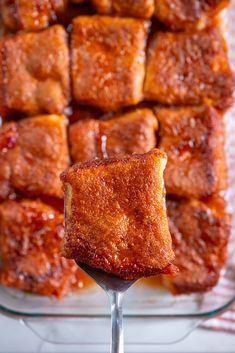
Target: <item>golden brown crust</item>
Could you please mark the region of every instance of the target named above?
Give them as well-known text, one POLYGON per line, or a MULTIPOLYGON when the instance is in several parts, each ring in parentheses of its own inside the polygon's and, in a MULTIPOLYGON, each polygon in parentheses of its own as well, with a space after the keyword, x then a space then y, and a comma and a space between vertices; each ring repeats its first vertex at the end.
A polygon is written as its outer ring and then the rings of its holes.
POLYGON ((63 116, 51 115, 46 116, 40 116, 24 119, 18 122, 5 123, 0 130, 0 198, 5 199, 14 191, 19 191, 26 195, 35 196, 47 195, 51 196, 62 197, 63 195, 61 183, 59 177, 60 173, 69 166, 69 160, 66 131, 66 121, 63 116))
POLYGON ((72 65, 73 95, 76 101, 86 104, 99 107, 105 111, 111 111, 126 106, 138 103, 142 98, 142 88, 144 76, 145 64, 145 49, 148 27, 148 23, 142 20, 110 17, 106 16, 79 16, 73 20, 72 42, 71 46, 72 50, 72 65))
POLYGON ((175 277, 166 279, 165 283, 170 287, 171 291, 175 294, 183 294, 195 292, 202 292, 211 289, 218 281, 221 268, 224 264, 226 257, 226 250, 230 229, 230 217, 225 213, 217 212, 215 208, 211 208, 204 203, 195 200, 191 201, 175 201, 171 200, 167 202, 167 208, 169 219, 169 226, 172 237, 175 256, 174 264, 179 268, 179 272, 175 277))
POLYGON ((5 115, 8 113, 21 112, 33 115, 34 114, 47 112, 61 114, 68 103, 70 95, 69 70, 69 57, 66 33, 62 26, 57 25, 38 33, 29 33, 6 37, 0 39, 0 114, 5 115))
POLYGON ((120 159, 115 158, 76 164, 62 174, 61 178, 67 190, 66 197, 66 233, 63 245, 63 255, 69 258, 73 258, 78 261, 114 274, 125 279, 133 279, 160 273, 164 273, 169 270, 169 265, 174 257, 171 246, 171 239, 169 234, 166 214, 163 179, 163 172, 166 162, 166 155, 156 149, 146 154, 140 155, 127 156, 120 159))
POLYGON ((185 29, 196 29, 200 30, 208 25, 213 21, 213 17, 229 4, 229 0, 164 0, 155 0, 155 15, 157 19, 163 23, 168 27, 174 30, 185 29))
POLYGON ((227 181, 226 164, 224 152, 224 121, 214 108, 206 106, 177 108, 156 108, 155 112, 160 124, 160 141, 159 148, 165 152, 168 157, 168 161, 165 173, 165 183, 168 194, 174 195, 180 197, 188 197, 201 198, 227 188, 227 181))
POLYGON ((39 0, 41 1, 33 0, 0 0, 0 10, 4 24, 11 30, 38 30, 48 27, 50 20, 55 20, 57 13, 64 10, 66 4, 66 0, 39 0))
POLYGON ((147 152, 156 146, 156 140, 155 133, 158 126, 156 118, 150 109, 137 109, 131 112, 123 114, 108 120, 83 120, 71 125, 69 130, 70 142, 70 148, 71 156, 74 162, 81 162, 96 158, 102 159, 136 153, 145 153, 147 152))
POLYGON ((225 43, 218 28, 212 28, 204 31, 186 33, 182 32, 176 33, 164 32, 157 32, 150 41, 147 53, 147 63, 146 76, 144 88, 144 94, 146 99, 156 101, 168 105, 196 105, 204 103, 211 103, 224 110, 231 103, 234 84, 234 77, 229 64, 226 51, 225 43))
POLYGON ((99 14, 112 15, 110 14, 128 17, 134 17, 147 19, 151 17, 153 15, 154 9, 154 0, 124 0, 126 1, 120 0, 92 0, 92 4, 93 3, 95 8, 99 14))
POLYGON ((21 200, 23 201, 6 201, 0 205, 0 252, 1 260, 0 283, 8 286, 43 295, 60 297, 70 292, 73 286, 78 288, 79 277, 78 266, 71 260, 64 259, 60 255, 60 247, 64 232, 63 221, 63 216, 52 208, 38 201, 21 200))

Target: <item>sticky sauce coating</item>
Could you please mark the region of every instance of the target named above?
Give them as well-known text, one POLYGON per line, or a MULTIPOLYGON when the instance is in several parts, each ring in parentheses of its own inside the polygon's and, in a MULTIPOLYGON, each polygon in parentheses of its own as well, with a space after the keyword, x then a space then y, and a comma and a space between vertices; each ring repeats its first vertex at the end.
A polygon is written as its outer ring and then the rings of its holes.
POLYGON ((225 7, 229 4, 229 0, 164 0, 155 0, 155 15, 157 19, 169 28, 173 30, 190 30, 194 29, 200 30, 212 24, 215 20, 216 15, 225 7))
POLYGON ((164 176, 166 185, 167 193, 178 197, 194 198, 199 199, 226 189, 227 185, 227 171, 224 150, 224 121, 222 117, 215 109, 209 106, 200 106, 198 107, 166 108, 156 108, 155 112, 160 124, 159 135, 160 139, 159 148, 167 154, 168 158, 168 162, 164 176))
POLYGON ((66 120, 64 116, 52 115, 38 116, 4 124, 0 129, 0 200, 11 196, 12 192, 19 192, 27 196, 35 197, 45 195, 63 198, 63 194, 62 187, 59 178, 60 173, 69 166, 69 157, 66 132, 66 120))
POLYGON ((214 105, 223 110, 232 103, 232 94, 234 86, 234 77, 227 58, 225 43, 219 28, 214 27, 201 32, 180 32, 176 33, 166 32, 156 32, 150 40, 147 55, 147 60, 146 77, 144 87, 144 95, 146 99, 169 105, 198 105, 204 103, 209 103, 214 105))
POLYGON ((37 33, 25 33, 12 36, 7 36, 0 38, 0 115, 5 116, 12 113, 19 112, 30 115, 41 113, 62 113, 64 109, 68 104, 70 97, 69 55, 66 32, 62 26, 57 25, 37 33))
POLYGON ((62 12, 65 8, 67 0, 39 0, 41 1, 33 0, 15 0, 11 1, 7 0, 1 0, 0 5, 0 10, 2 17, 5 26, 12 30, 38 30, 46 28, 49 24, 51 20, 55 20, 57 13, 62 12))
POLYGON ((105 111, 110 111, 130 105, 133 105, 141 101, 145 67, 145 50, 149 24, 143 20, 126 18, 119 18, 104 16, 80 16, 73 20, 72 42, 71 43, 73 94, 76 101, 81 103, 99 107, 105 111))
POLYGON ((219 279, 220 271, 226 260, 227 246, 230 230, 230 218, 225 212, 218 211, 218 209, 213 207, 213 202, 209 205, 196 200, 190 201, 174 201, 172 200, 167 202, 167 207, 169 219, 169 226, 173 241, 173 246, 175 253, 175 265, 180 269, 174 278, 169 279, 165 278, 165 282, 174 294, 183 294, 195 292, 203 292, 209 290, 216 285, 219 279))
POLYGON ((147 152, 156 146, 156 133, 158 126, 157 120, 153 113, 150 109, 137 109, 130 112, 119 115, 107 120, 99 120, 89 119, 83 120, 71 125, 69 131, 69 139, 71 151, 71 155, 74 162, 81 162, 90 160, 96 158, 101 159, 113 157, 118 157, 135 153, 145 153, 147 152))
POLYGON ((0 252, 1 260, 0 283, 12 287, 38 294, 49 296, 55 296, 59 298, 78 288, 83 287, 84 276, 80 272, 76 264, 72 261, 61 257, 60 252, 60 248, 64 233, 63 216, 52 208, 39 201, 21 200, 23 201, 6 201, 0 205, 0 252))

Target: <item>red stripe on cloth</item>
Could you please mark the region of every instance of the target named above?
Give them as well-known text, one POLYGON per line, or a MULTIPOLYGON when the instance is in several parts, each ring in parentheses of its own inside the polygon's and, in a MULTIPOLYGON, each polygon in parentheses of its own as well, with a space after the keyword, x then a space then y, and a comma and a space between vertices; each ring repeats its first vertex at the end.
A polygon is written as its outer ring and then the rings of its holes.
MULTIPOLYGON (((235 317, 233 318, 229 318, 222 316, 219 317, 215 320, 221 321, 219 320, 223 321, 230 322, 235 324, 235 317)), ((234 328, 235 330, 235 327, 234 328)))
POLYGON ((232 329, 228 328, 222 328, 222 327, 218 325, 219 326, 213 325, 209 326, 209 325, 207 326, 202 326, 206 329, 211 329, 216 331, 220 331, 220 332, 222 331, 226 333, 233 333, 231 334, 235 333, 235 327, 234 329, 230 328, 232 329))

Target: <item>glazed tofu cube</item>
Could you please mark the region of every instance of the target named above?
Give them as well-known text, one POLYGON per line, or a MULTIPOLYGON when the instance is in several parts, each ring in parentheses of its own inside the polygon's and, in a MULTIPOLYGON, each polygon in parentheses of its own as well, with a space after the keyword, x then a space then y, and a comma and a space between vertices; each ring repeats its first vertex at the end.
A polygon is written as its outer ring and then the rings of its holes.
POLYGON ((74 287, 78 288, 79 278, 78 266, 71 260, 66 260, 60 256, 60 247, 64 232, 63 221, 63 215, 59 213, 52 208, 42 202, 25 200, 19 201, 14 201, 10 200, 0 204, 0 253, 1 259, 0 282, 1 284, 37 294, 60 297, 68 293, 74 287))
POLYGON ((173 108, 157 108, 155 111, 160 124, 160 141, 159 148, 167 154, 168 158, 168 162, 164 176, 167 190, 169 194, 182 197, 191 197, 200 198, 205 197, 226 188, 227 184, 226 165, 224 151, 224 123, 222 117, 217 113, 215 109, 209 106, 201 106, 197 107, 173 108))
POLYGON ((124 16, 129 17, 134 17, 147 19, 151 17, 153 15, 154 9, 154 0, 125 0, 127 1, 119 0, 92 0, 92 4, 93 3, 95 8, 99 14, 111 14, 124 16))
POLYGON ((137 109, 133 111, 108 120, 90 120, 92 119, 83 120, 71 125, 69 131, 71 151, 71 156, 74 162, 81 162, 97 158, 102 159, 111 157, 122 156, 135 153, 145 153, 147 152, 156 146, 156 138, 155 133, 158 127, 156 118, 150 109, 137 109))
POLYGON ((195 292, 203 292, 212 288, 218 281, 221 268, 224 264, 226 257, 226 250, 230 229, 230 217, 225 213, 223 209, 219 209, 209 206, 204 203, 195 200, 191 201, 171 201, 167 201, 167 208, 169 219, 169 226, 173 241, 173 246, 175 254, 175 265, 179 268, 179 272, 175 277, 170 279, 165 278, 165 283, 171 290, 175 294, 183 294, 195 292))
POLYGON ((73 20, 72 42, 71 46, 72 66, 73 94, 76 101, 81 103, 99 107, 105 111, 111 111, 126 106, 138 103, 142 98, 142 91, 145 69, 145 48, 148 29, 148 23, 142 20, 101 16, 79 16, 73 20))
POLYGON ((0 115, 4 115, 19 112, 34 115, 34 114, 47 112, 52 113, 62 113, 69 101, 69 89, 70 85, 69 80, 69 57, 66 33, 62 26, 55 26, 38 33, 29 33, 0 38, 0 115))
POLYGON ((0 0, 0 7, 2 18, 4 23, 9 29, 13 30, 39 30, 48 27, 51 20, 55 20, 58 12, 62 12, 65 8, 66 4, 66 0, 39 0, 41 1, 33 0, 15 0, 11 1, 7 0, 0 0))
POLYGON ((164 190, 163 173, 166 163, 166 157, 164 153, 156 149, 146 154, 129 156, 118 159, 95 160, 84 163, 78 163, 63 173, 61 178, 65 187, 66 227, 62 253, 65 257, 70 258, 115 275, 129 280, 169 271, 170 264, 174 257, 166 214, 164 190))
POLYGON ((217 15, 222 9, 228 5, 229 1, 227 0, 205 0, 201 1, 195 0, 155 0, 155 15, 157 19, 163 23, 168 27, 174 30, 185 29, 202 29, 212 22, 215 15, 217 15))
POLYGON ((46 116, 39 116, 22 120, 18 122, 12 122, 4 124, 0 131, 0 199, 5 199, 15 192, 33 196, 50 195, 48 196, 62 197, 63 193, 59 176, 62 171, 69 166, 69 160, 66 131, 66 122, 63 116, 50 115, 46 116))
POLYGON ((199 32, 191 32, 187 33, 183 32, 174 33, 166 32, 156 32, 150 42, 147 55, 147 65, 144 89, 145 98, 149 100, 157 101, 163 104, 170 105, 198 105, 202 103, 212 103, 222 109, 226 108, 232 102, 232 95, 234 84, 234 78, 227 57, 225 43, 218 28, 212 28, 199 32))

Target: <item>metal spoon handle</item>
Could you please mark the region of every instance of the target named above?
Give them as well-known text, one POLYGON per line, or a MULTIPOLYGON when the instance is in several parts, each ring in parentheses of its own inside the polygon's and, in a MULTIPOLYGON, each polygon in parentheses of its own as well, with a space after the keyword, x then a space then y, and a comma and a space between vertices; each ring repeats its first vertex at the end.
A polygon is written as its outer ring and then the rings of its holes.
POLYGON ((123 325, 123 315, 122 311, 123 303, 123 293, 115 291, 109 290, 108 292, 110 300, 111 308, 111 326, 112 330, 111 347, 110 352, 113 353, 124 353, 124 346, 123 325))

